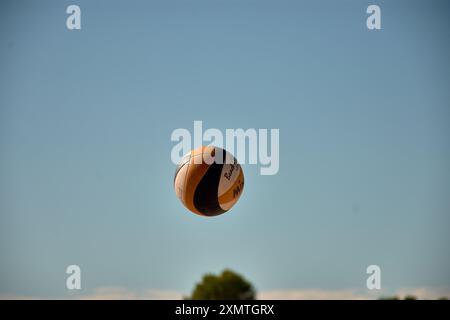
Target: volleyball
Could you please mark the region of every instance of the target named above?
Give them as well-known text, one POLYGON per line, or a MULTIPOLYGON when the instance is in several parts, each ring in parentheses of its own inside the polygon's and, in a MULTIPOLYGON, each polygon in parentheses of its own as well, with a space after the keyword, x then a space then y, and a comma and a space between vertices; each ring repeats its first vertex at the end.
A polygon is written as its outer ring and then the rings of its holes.
POLYGON ((191 151, 183 157, 176 169, 174 179, 174 187, 177 196, 186 208, 192 212, 202 216, 216 216, 222 214, 231 209, 238 200, 243 192, 244 182, 244 177, 242 169, 236 158, 224 149, 212 146, 203 146, 199 148, 191 151))

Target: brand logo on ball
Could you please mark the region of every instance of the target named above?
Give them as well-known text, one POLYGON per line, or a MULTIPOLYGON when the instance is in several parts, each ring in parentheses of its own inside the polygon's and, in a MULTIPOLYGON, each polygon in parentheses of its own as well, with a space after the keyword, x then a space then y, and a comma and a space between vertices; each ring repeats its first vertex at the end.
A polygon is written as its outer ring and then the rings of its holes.
POLYGON ((233 164, 230 166, 230 170, 229 172, 225 172, 224 175, 225 178, 229 180, 231 179, 231 176, 234 170, 235 166, 235 164, 233 164))

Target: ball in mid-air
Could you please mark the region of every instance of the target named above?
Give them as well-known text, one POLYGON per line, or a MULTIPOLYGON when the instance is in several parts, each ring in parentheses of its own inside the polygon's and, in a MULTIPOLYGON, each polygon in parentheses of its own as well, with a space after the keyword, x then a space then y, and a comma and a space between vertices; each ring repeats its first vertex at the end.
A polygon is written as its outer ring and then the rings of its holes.
POLYGON ((176 169, 174 180, 174 186, 176 194, 186 208, 195 213, 204 216, 214 216, 219 215, 229 210, 237 201, 242 194, 244 183, 244 177, 242 168, 234 157, 229 153, 223 149, 212 146, 203 146, 185 155, 180 162, 176 169))

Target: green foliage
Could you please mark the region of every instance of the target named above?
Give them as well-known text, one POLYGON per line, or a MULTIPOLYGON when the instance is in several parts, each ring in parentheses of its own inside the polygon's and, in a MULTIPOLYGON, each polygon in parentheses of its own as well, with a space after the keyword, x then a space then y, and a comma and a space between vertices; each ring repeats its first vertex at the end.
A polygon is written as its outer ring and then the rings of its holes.
POLYGON ((389 296, 385 297, 380 297, 379 300, 399 300, 401 299, 397 296, 389 296))
POLYGON ((204 275, 201 282, 196 285, 191 296, 187 299, 198 300, 255 300, 255 291, 251 283, 240 275, 230 270, 225 269, 220 275, 208 274, 204 275))

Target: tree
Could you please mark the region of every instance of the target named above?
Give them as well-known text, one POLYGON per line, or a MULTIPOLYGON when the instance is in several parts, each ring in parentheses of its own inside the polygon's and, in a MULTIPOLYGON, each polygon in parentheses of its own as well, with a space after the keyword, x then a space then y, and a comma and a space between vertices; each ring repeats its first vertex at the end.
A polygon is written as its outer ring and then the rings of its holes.
POLYGON ((197 300, 255 300, 255 291, 251 283, 240 275, 230 270, 226 269, 220 275, 208 274, 204 275, 200 283, 197 283, 191 295, 188 299, 197 300))

